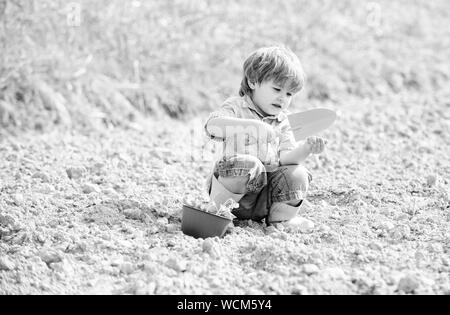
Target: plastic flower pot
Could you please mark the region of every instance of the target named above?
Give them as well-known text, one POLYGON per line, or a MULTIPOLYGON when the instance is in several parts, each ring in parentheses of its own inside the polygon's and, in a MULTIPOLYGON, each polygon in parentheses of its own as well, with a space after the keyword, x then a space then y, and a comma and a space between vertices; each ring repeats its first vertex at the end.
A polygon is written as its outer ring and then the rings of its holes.
POLYGON ((217 237, 222 237, 226 231, 227 227, 233 220, 227 218, 203 211, 189 205, 183 205, 181 230, 184 234, 198 238, 205 238, 219 236, 217 237))

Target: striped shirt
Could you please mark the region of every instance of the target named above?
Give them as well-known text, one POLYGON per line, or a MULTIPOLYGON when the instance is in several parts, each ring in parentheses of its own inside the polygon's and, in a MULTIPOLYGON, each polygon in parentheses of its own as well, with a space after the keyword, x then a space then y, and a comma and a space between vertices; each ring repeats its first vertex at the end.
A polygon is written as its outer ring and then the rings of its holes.
POLYGON ((248 95, 243 97, 231 97, 226 100, 219 109, 210 114, 204 126, 205 133, 210 139, 223 142, 223 148, 222 152, 223 156, 229 156, 235 154, 250 154, 256 156, 263 164, 269 173, 279 167, 280 153, 285 150, 291 150, 296 147, 296 143, 287 118, 289 112, 285 110, 281 111, 278 115, 269 116, 264 114, 253 102, 248 95), (259 120, 272 126, 280 134, 277 140, 266 145, 259 146, 257 142, 253 143, 246 142, 244 138, 237 135, 234 137, 221 138, 210 134, 206 128, 210 120, 219 117, 228 117, 259 120))

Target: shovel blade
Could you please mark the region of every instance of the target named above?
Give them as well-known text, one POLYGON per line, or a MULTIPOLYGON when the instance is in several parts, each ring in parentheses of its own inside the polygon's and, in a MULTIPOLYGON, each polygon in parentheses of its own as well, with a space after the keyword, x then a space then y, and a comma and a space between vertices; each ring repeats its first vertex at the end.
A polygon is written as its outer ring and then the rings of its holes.
POLYGON ((292 114, 288 115, 288 119, 293 133, 296 141, 300 141, 306 139, 306 138, 326 129, 332 125, 336 119, 336 113, 333 111, 328 109, 320 108, 292 114))

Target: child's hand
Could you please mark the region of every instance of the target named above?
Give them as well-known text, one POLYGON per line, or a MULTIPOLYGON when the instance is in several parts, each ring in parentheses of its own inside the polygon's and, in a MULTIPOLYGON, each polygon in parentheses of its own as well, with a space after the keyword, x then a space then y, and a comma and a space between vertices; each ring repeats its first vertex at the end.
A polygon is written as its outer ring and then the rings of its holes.
POLYGON ((325 139, 318 137, 308 137, 306 141, 306 143, 309 147, 309 149, 310 153, 315 154, 319 154, 323 152, 325 148, 326 143, 327 143, 325 139))

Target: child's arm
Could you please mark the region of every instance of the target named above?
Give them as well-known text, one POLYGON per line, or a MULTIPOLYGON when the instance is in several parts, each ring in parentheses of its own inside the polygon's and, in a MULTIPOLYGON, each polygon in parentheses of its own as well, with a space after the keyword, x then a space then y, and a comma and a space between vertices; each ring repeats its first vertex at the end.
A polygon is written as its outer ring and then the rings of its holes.
POLYGON ((268 135, 269 140, 275 138, 274 131, 266 124, 260 121, 253 119, 249 119, 229 117, 217 117, 211 119, 208 123, 206 127, 208 133, 216 138, 220 138, 225 139, 233 136, 237 134, 247 134, 257 139, 268 135))
POLYGON ((306 142, 305 144, 297 146, 296 148, 290 151, 282 151, 280 154, 280 165, 293 165, 302 163, 307 157, 311 154, 309 146, 306 142))
POLYGON ((294 149, 290 151, 282 151, 280 154, 280 165, 294 165, 302 163, 310 154, 319 154, 323 152, 325 148, 326 141, 324 139, 317 137, 309 137, 303 144, 299 145, 294 149))

